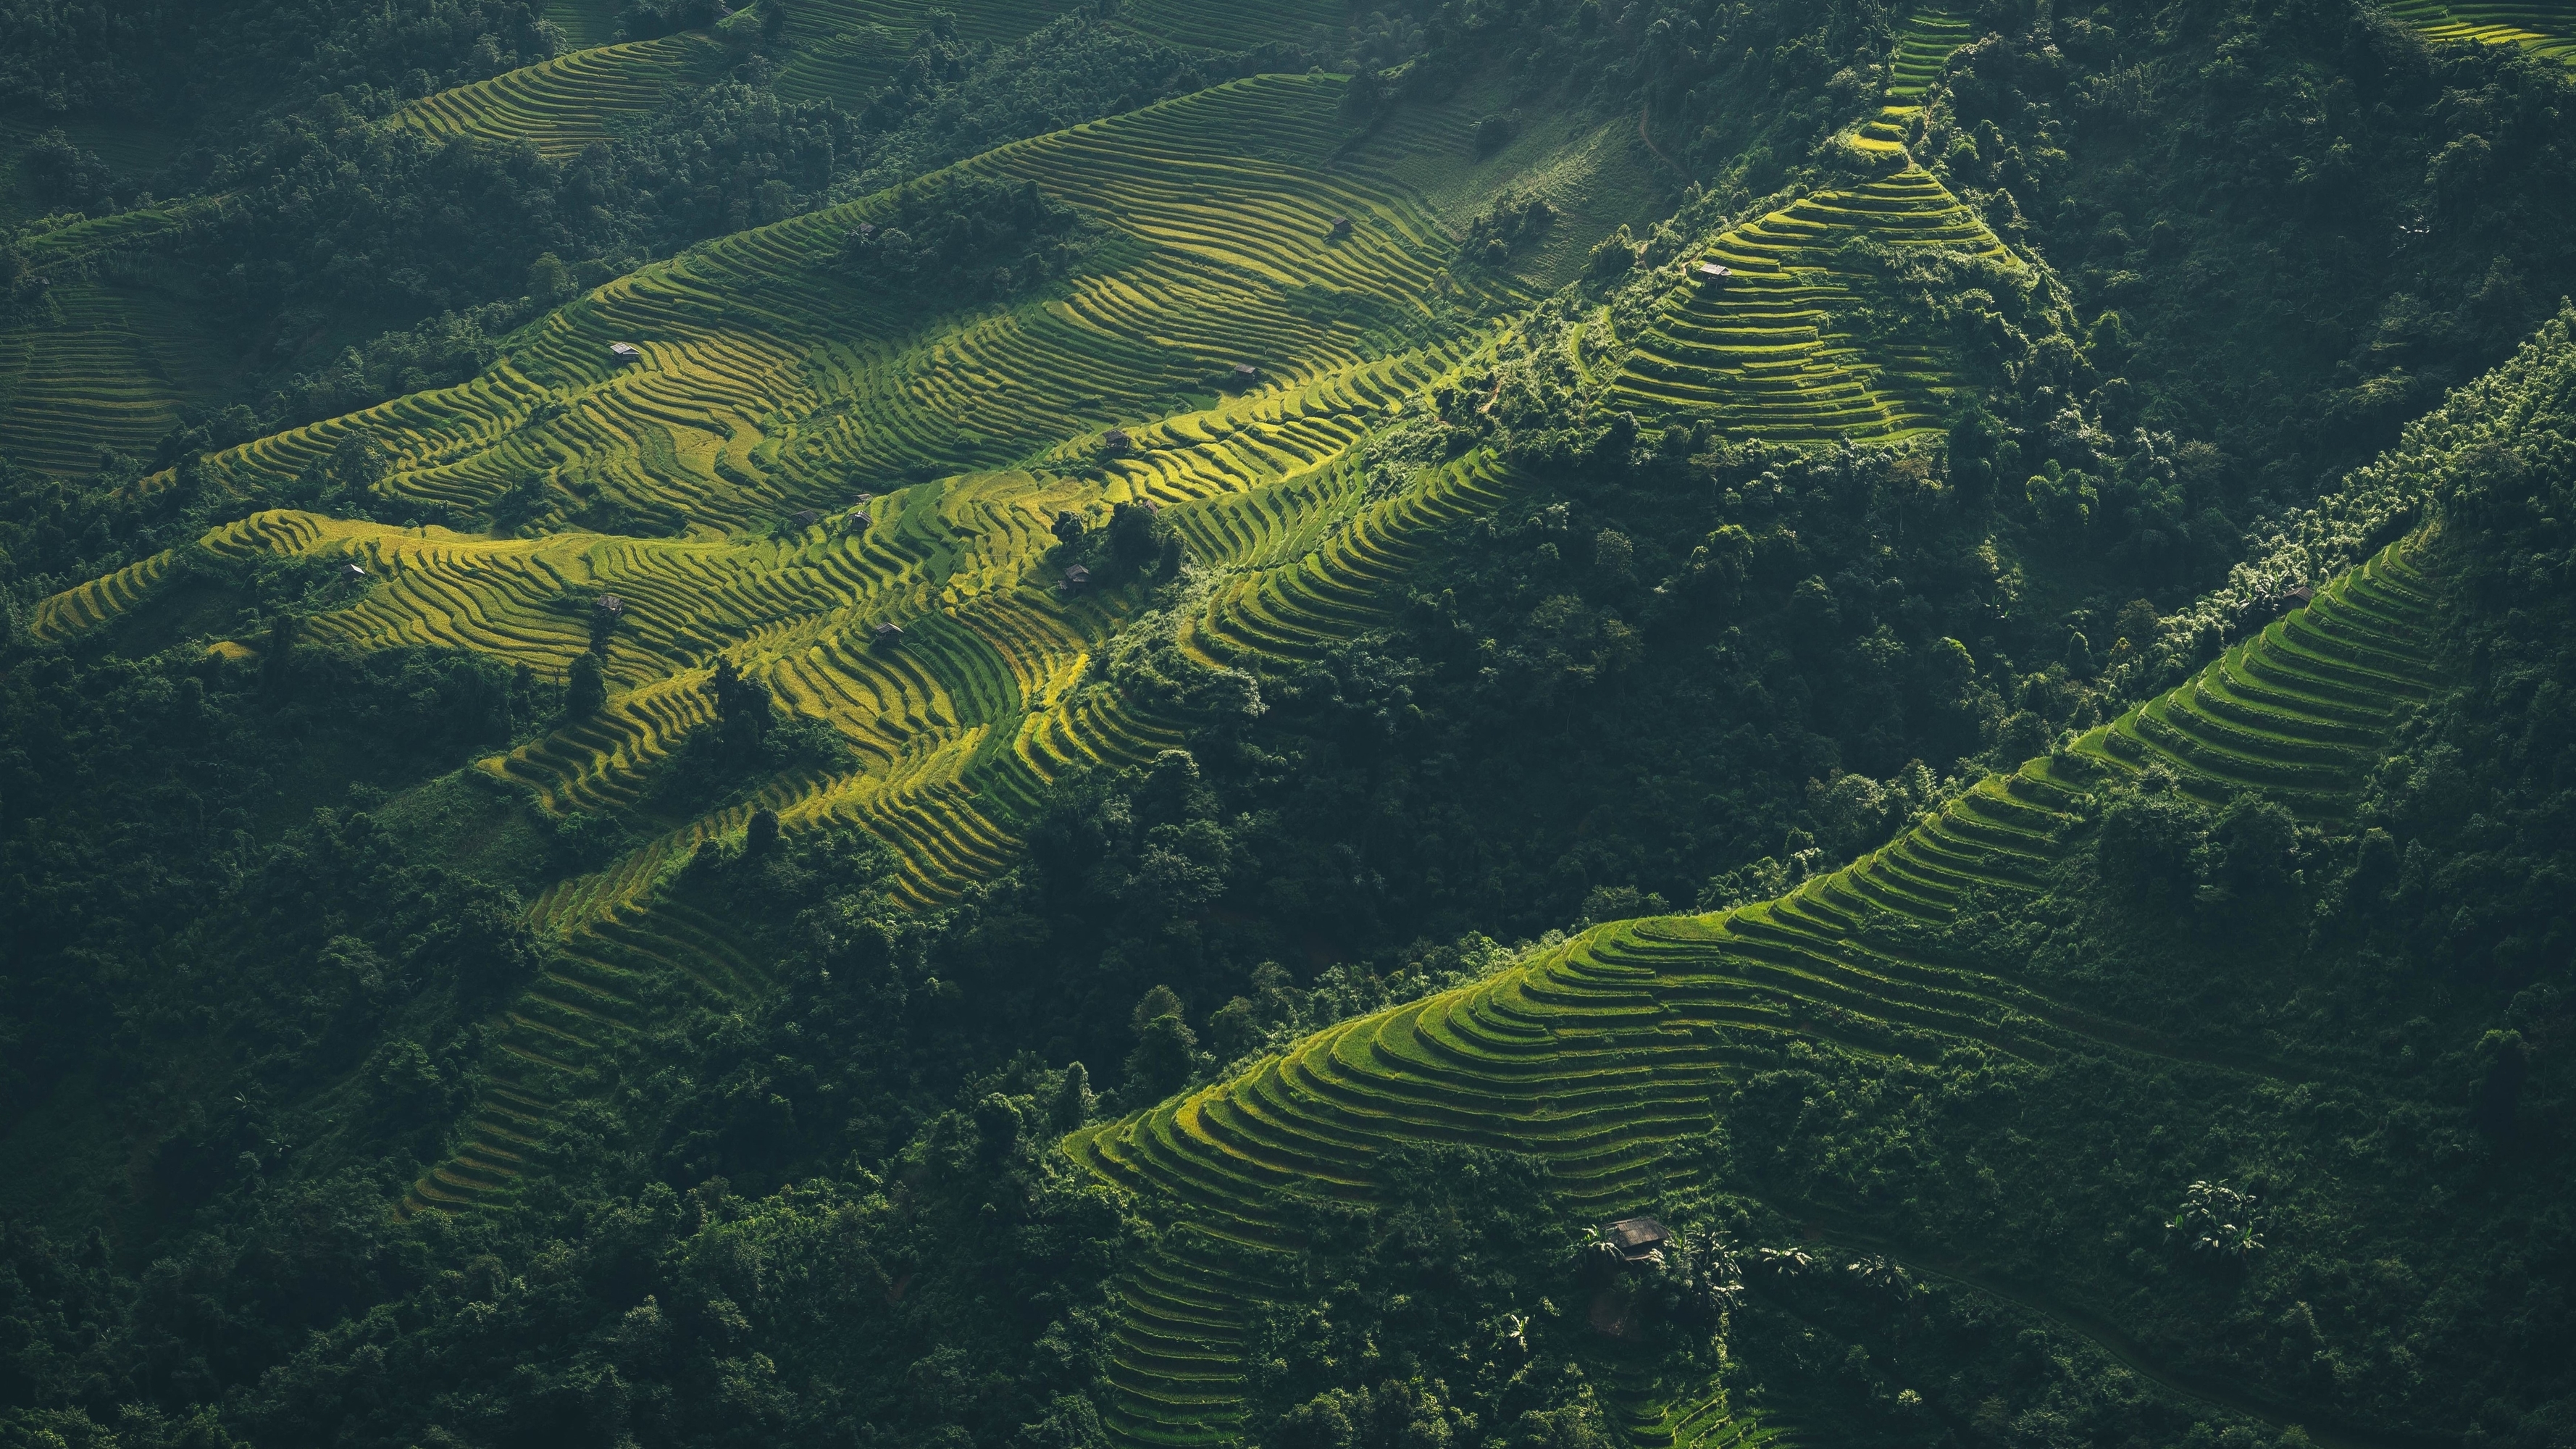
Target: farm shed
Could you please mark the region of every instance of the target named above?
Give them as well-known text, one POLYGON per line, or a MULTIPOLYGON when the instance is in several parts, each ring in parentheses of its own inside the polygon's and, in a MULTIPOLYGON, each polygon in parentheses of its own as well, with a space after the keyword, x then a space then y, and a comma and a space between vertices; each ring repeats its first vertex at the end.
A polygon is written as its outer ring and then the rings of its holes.
POLYGON ((621 364, 641 361, 643 355, 639 349, 631 344, 623 342, 612 343, 609 350, 613 360, 621 364))
POLYGON ((1122 429, 1110 429, 1102 436, 1102 443, 1105 450, 1112 454, 1123 454, 1130 449, 1132 442, 1129 434, 1122 429))
POLYGON ((790 516, 789 521, 791 525, 801 530, 812 526, 819 521, 821 516, 818 510, 808 508, 798 511, 790 516))
POLYGON ((1087 586, 1091 581, 1091 575, 1086 566, 1076 564, 1064 570, 1064 582, 1069 590, 1079 590, 1087 586))
POLYGON ((1694 275, 1701 280, 1722 283, 1728 280, 1732 274, 1728 267, 1710 262, 1702 262, 1694 270, 1694 275))
POLYGON ((877 643, 890 644, 900 640, 904 632, 900 626, 890 622, 880 622, 873 627, 872 633, 877 643))
POLYGON ((1611 1223, 1604 1231, 1604 1237, 1615 1247, 1623 1261, 1638 1264, 1670 1242, 1670 1233, 1659 1221, 1649 1216, 1640 1215, 1611 1223))
POLYGON ((1333 217, 1330 225, 1329 236, 1335 238, 1344 238, 1353 234, 1354 226, 1351 218, 1345 215, 1333 217))

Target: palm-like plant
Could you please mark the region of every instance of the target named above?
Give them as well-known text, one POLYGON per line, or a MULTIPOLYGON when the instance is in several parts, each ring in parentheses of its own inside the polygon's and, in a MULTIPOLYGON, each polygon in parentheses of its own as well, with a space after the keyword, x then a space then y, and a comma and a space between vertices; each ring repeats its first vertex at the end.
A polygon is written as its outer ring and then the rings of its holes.
POLYGON ((2194 1252, 2204 1252, 2243 1263, 2265 1246, 2260 1233, 2262 1213, 2255 1194, 2230 1187, 2223 1182, 2197 1180, 2188 1185, 2182 1207, 2165 1223, 2169 1237, 2179 1238, 2194 1252))
POLYGON ((1781 1271, 1802 1272, 1813 1266, 1814 1259, 1801 1248, 1766 1248, 1756 1250, 1754 1256, 1756 1260, 1781 1271))
POLYGON ((1687 1321, 1721 1322, 1742 1293, 1741 1265, 1730 1243, 1707 1229, 1686 1229, 1648 1259, 1659 1273, 1660 1289, 1668 1307, 1687 1321))
POLYGON ((1616 1265, 1623 1261, 1624 1256, 1618 1243, 1599 1225, 1591 1225, 1584 1229, 1578 1245, 1578 1254, 1596 1264, 1616 1265))
POLYGON ((1864 1289, 1901 1299, 1910 1295, 1914 1284, 1900 1265, 1882 1256, 1872 1255, 1846 1265, 1846 1273, 1864 1289))

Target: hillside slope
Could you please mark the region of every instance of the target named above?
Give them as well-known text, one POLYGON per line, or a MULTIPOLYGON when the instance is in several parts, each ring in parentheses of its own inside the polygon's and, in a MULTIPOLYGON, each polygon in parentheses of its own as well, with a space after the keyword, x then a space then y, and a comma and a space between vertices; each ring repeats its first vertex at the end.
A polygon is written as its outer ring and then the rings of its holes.
POLYGON ((1270 1252, 1231 1260, 1178 1247, 1174 1261, 1132 1280, 1116 1366, 1122 1424, 1138 1439, 1179 1443, 1232 1426, 1244 1370, 1226 1354, 1270 1280, 1294 1275, 1300 1196, 1369 1196, 1380 1166, 1408 1143, 1460 1143, 1541 1157, 1562 1212, 1612 1218, 1681 1201, 1694 1190, 1699 1138, 1726 1119, 1725 1102, 1799 1043, 1856 1058, 1934 1064, 1962 1044, 1991 1061, 2183 1074, 2213 1084, 2240 1072, 2295 1080, 2333 1065, 2276 1061, 2249 1047, 2214 1050, 2151 1021, 2113 1020, 1998 975, 1945 963, 1935 945, 1946 927, 2038 889, 2099 814, 2105 792, 2145 771, 2218 802, 2258 790, 2314 820, 2345 819, 2399 712, 2444 682, 2435 646, 2440 586, 2423 570, 2436 545, 2421 539, 2390 548, 2208 667, 2195 681, 2083 736, 2064 752, 1978 784, 1881 850, 1773 901, 1716 914, 1600 926, 1488 981, 1348 1023, 1257 1063, 1232 1080, 1067 1139, 1065 1151, 1109 1182, 1168 1201, 1195 1232, 1270 1252))
POLYGON ((671 539, 565 531, 509 540, 284 511, 264 513, 51 600, 29 619, 38 639, 77 640, 230 561, 283 556, 363 569, 300 627, 305 642, 374 652, 423 644, 472 650, 559 680, 595 657, 609 689, 598 710, 478 768, 555 819, 612 818, 629 843, 620 860, 541 891, 528 919, 566 942, 567 961, 505 1016, 490 1097, 456 1156, 420 1183, 423 1200, 461 1203, 512 1185, 612 1046, 659 1018, 656 991, 748 1002, 767 992, 763 970, 682 902, 657 896, 670 869, 767 810, 790 832, 856 822, 896 848, 906 897, 929 905, 1005 868, 1049 783, 1067 770, 1143 762, 1237 688, 1221 663, 1294 659, 1367 626, 1428 536, 1494 506, 1511 484, 1488 453, 1416 470, 1391 496, 1351 465, 1353 451, 1493 332, 1519 292, 1508 276, 1449 268, 1457 243, 1389 165, 1463 148, 1464 107, 1420 109, 1364 138, 1338 127, 1339 79, 1272 76, 998 151, 922 184, 929 196, 1034 183, 1097 230, 1070 274, 962 313, 924 307, 852 270, 849 236, 907 203, 885 196, 728 240, 613 283, 543 322, 475 382, 248 444, 210 460, 210 473, 239 489, 343 478, 353 459, 377 459, 362 497, 479 513, 534 479, 528 524, 607 517, 686 533, 671 539), (717 670, 837 743, 712 807, 666 786, 689 735, 725 723, 717 670), (1197 663, 1172 679, 1134 662, 1120 636, 1184 561, 1203 579, 1160 607, 1197 663))
MULTIPOLYGON (((2569 83, 2535 45, 2429 45, 2377 11, 2239 6, 2182 29, 2123 0, 2085 14, 1665 5, 1226 12, 1189 0, 1083 8, 788 0, 690 31, 696 0, 556 0, 574 55, 440 92, 414 77, 265 130, 228 192, 46 227, 7 251, 18 332, 1 342, 0 913, 16 926, 0 1013, 0 1445, 276 1444, 1554 1449, 2115 1444, 2203 1449, 2553 1449, 2576 1423, 2576 1223, 2559 1202, 2576 1140, 2575 830, 2572 312, 2309 510, 2300 446, 2180 432, 2135 348, 2184 335, 2128 299, 2240 285, 2341 226, 2331 150, 2266 208, 2171 209, 2185 164, 2063 173, 2113 127, 2183 116, 2269 186, 2302 136, 2385 145, 2404 229, 2494 234, 2475 330, 2376 369, 2480 357, 2551 249, 2536 123, 2569 83), (229 358, 295 356, 387 280, 464 307, 249 412, 196 407, 229 358), (192 326, 170 247, 264 266, 281 333, 192 326), (1653 1253, 1622 1251, 1608 1223, 1646 1212, 1673 1230, 1653 1253), (865 124, 822 100, 889 84, 865 124), (2275 238, 2206 273, 2216 235, 2275 238)), ((401 0, 380 13, 522 25, 540 6, 401 0)), ((2350 307, 2399 285, 2361 249, 2350 307)), ((2260 370, 2243 346, 2161 376, 2260 370)))

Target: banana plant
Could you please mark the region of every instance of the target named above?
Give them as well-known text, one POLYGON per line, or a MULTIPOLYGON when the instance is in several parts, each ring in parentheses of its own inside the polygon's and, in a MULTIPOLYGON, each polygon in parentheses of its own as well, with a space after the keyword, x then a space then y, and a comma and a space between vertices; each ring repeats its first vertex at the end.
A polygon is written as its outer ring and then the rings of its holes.
POLYGON ((2169 1238, 2184 1242, 2190 1251, 2207 1253, 2243 1264, 2266 1246, 2260 1232, 2262 1212, 2255 1194, 2218 1182, 2196 1180, 2187 1187, 2181 1208, 2165 1223, 2169 1238))

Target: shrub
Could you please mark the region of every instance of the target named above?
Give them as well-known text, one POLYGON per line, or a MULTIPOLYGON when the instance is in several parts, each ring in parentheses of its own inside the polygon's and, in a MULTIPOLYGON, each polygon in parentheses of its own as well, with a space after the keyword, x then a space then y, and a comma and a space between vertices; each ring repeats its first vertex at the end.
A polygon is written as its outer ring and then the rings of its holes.
POLYGON ((570 668, 567 684, 566 713, 570 720, 586 719, 598 713, 606 703, 606 686, 598 654, 586 652, 575 659, 570 668))

